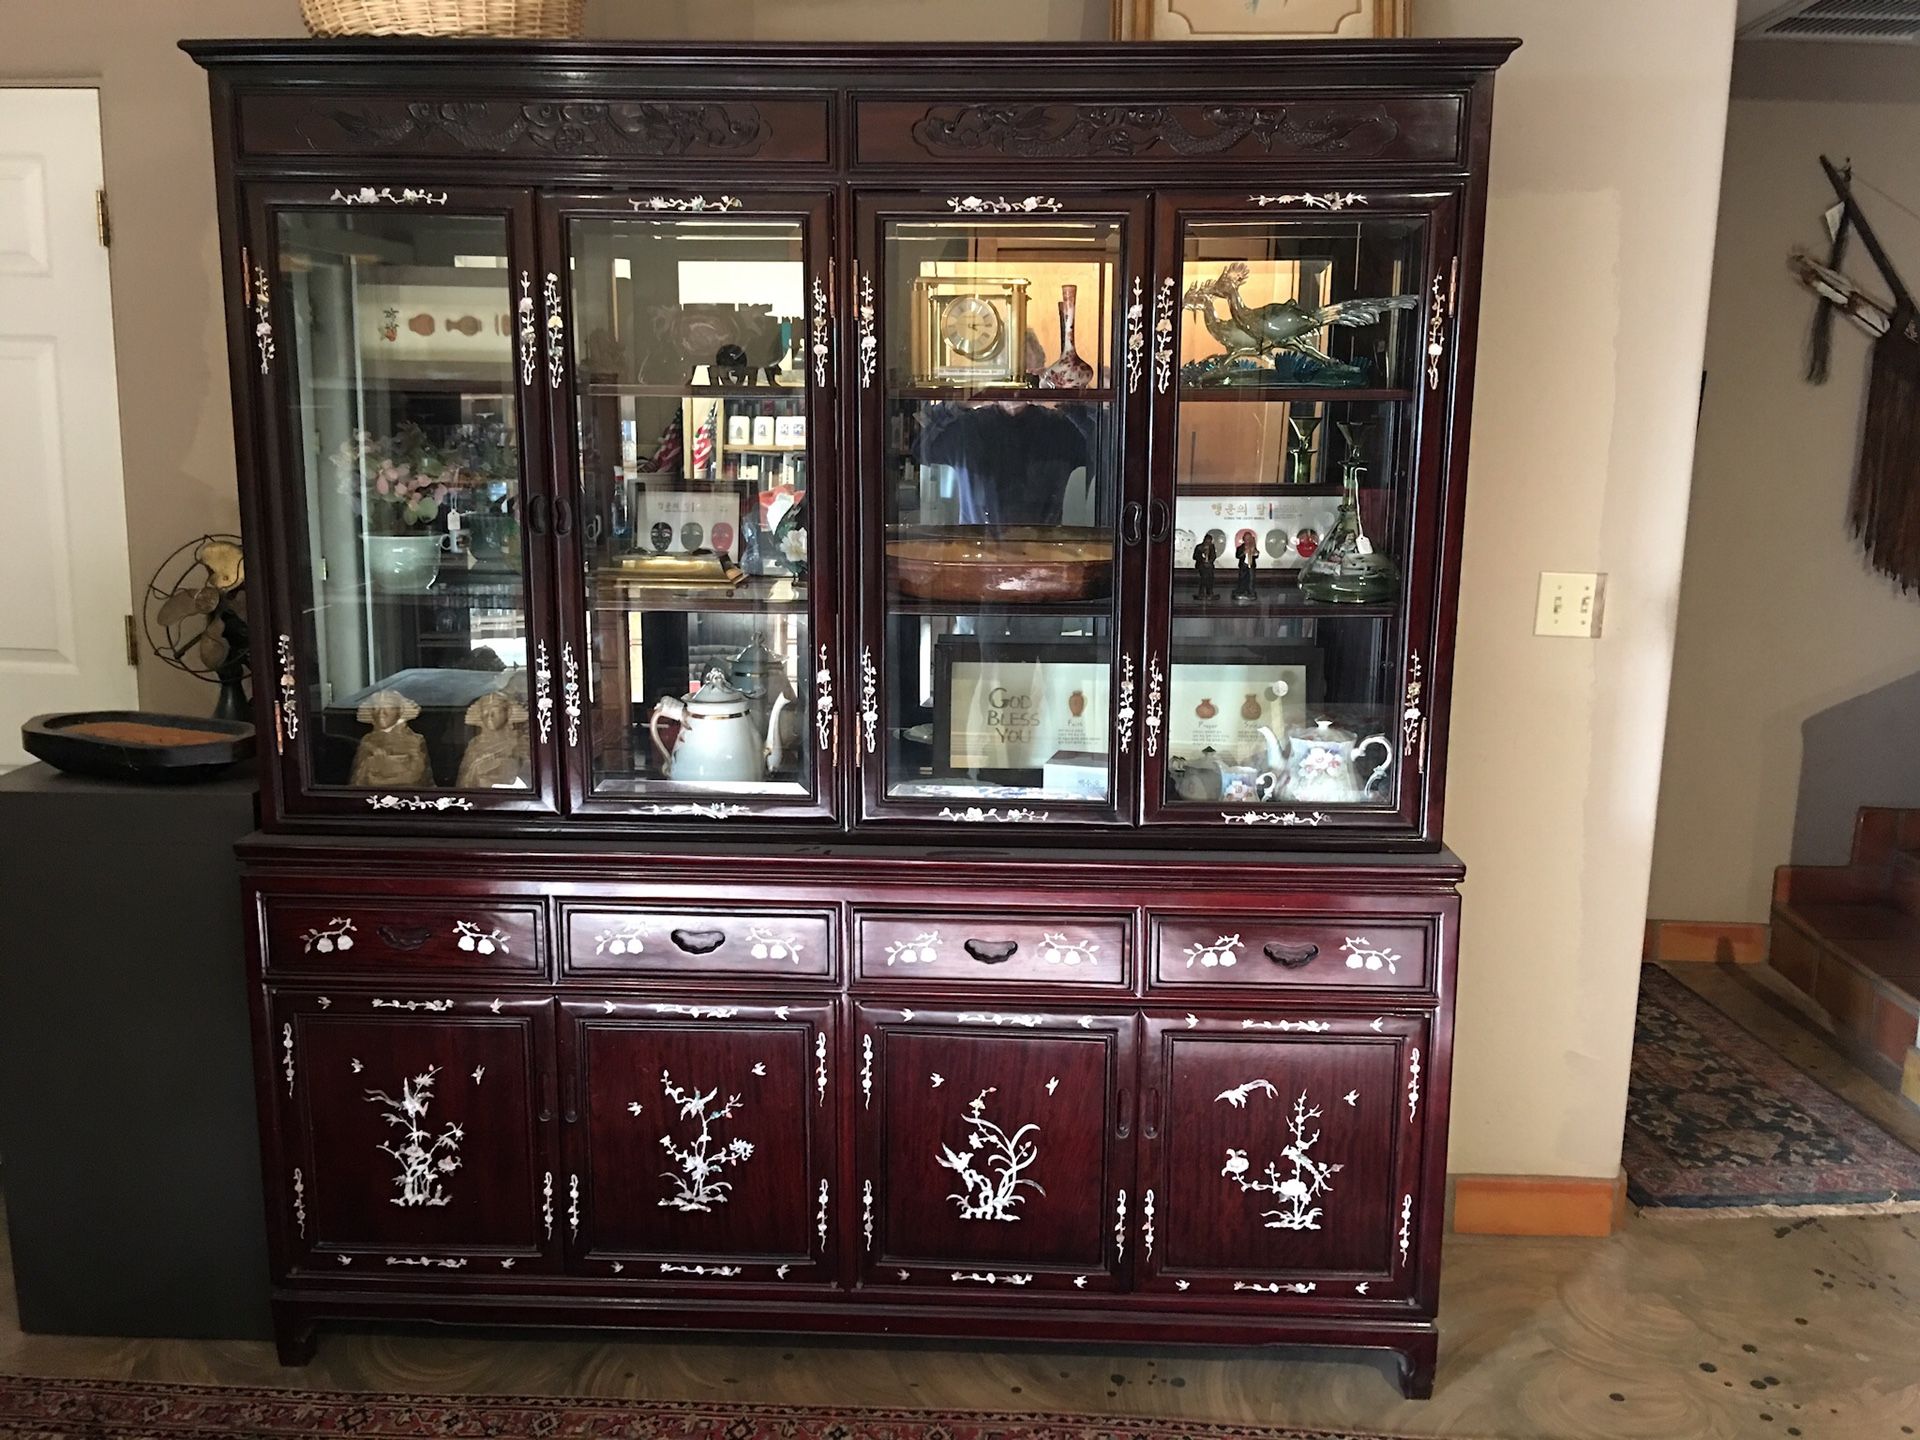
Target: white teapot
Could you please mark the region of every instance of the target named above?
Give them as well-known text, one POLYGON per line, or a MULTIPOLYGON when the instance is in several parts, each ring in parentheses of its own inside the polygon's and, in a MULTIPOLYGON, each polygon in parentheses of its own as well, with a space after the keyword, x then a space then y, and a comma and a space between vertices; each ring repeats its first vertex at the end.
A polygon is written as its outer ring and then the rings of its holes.
POLYGON ((763 733, 757 722, 751 698, 729 685, 721 669, 710 669, 701 684, 685 698, 663 697, 649 714, 648 730, 655 748, 661 756, 669 778, 682 781, 727 782, 753 782, 765 779, 769 769, 780 764, 780 720, 791 698, 788 694, 776 695, 763 733), (680 729, 671 749, 661 740, 659 729, 662 718, 676 722, 680 729))
POLYGON ((1309 803, 1353 803, 1365 800, 1390 769, 1393 758, 1392 744, 1384 734, 1374 734, 1356 742, 1354 734, 1335 726, 1331 720, 1322 719, 1288 729, 1286 773, 1288 799, 1309 803), (1376 747, 1386 756, 1361 782, 1355 769, 1364 753, 1376 747))

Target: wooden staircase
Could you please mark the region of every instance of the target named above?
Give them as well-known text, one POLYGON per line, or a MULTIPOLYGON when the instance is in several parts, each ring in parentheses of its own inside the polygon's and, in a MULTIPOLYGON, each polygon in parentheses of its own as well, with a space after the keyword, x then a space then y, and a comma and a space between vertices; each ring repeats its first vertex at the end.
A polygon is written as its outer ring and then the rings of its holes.
POLYGON ((1839 866, 1782 866, 1775 875, 1769 964, 1825 1012, 1838 1039, 1869 1072, 1920 1105, 1920 923, 1920 810, 1865 806, 1857 814, 1850 862, 1839 866))

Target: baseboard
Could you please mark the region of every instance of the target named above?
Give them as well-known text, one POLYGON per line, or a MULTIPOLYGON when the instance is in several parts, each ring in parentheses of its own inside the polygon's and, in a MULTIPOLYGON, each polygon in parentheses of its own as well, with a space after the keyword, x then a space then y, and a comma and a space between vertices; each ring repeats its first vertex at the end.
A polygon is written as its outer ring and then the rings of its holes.
POLYGON ((1769 927, 1766 923, 1665 921, 1649 920, 1646 925, 1643 952, 1643 960, 1667 963, 1734 961, 1743 964, 1762 964, 1767 960, 1769 948, 1769 927))
POLYGON ((1626 1179, 1624 1171, 1612 1179, 1544 1176, 1464 1175, 1453 1178, 1452 1230, 1457 1234, 1600 1237, 1610 1235, 1626 1214, 1626 1179))

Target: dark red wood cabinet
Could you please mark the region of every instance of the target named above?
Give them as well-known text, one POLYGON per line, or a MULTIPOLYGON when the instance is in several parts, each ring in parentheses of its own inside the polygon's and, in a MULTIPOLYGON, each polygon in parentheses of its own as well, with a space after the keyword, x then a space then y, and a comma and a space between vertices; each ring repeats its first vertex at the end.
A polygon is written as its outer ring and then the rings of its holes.
POLYGON ((1442 806, 1493 79, 1512 42, 895 47, 230 42, 189 42, 210 77, 263 773, 260 832, 244 843, 260 1101, 282 1357, 302 1360, 322 1323, 378 1318, 1161 1343, 1350 1345, 1394 1352, 1409 1395, 1433 1385, 1460 862, 1442 848, 1442 806))

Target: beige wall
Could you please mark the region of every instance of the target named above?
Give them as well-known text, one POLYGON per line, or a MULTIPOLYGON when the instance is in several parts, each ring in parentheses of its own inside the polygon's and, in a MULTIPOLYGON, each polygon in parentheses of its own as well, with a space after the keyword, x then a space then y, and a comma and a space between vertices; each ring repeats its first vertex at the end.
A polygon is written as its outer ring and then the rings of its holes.
POLYGON ((1541 4, 1536 0, 1418 0, 1412 13, 1418 33, 1518 33, 1527 41, 1498 78, 1490 216, 1453 722, 1447 839, 1469 864, 1459 995, 1452 1165, 1457 1172, 1611 1176, 1617 1171, 1689 478, 1734 14, 1733 0, 1613 0, 1606 4, 1541 4), (1605 636, 1597 642, 1533 637, 1532 618, 1539 570, 1609 572, 1605 636))
MULTIPOLYGON (((1852 157, 1858 175, 1920 210, 1920 79, 1905 51, 1745 46, 1729 124, 1700 433, 1680 611, 1679 645, 1649 909, 1655 917, 1715 921, 1765 921, 1772 870, 1790 857, 1804 759, 1815 804, 1914 803, 1919 758, 1907 733, 1908 766, 1862 768, 1851 761, 1864 748, 1843 743, 1826 755, 1803 756, 1801 726, 1808 718, 1920 671, 1920 602, 1867 572, 1846 529, 1847 500, 1856 456, 1870 341, 1845 321, 1835 327, 1831 379, 1820 388, 1803 380, 1812 299, 1786 270, 1794 246, 1826 251, 1821 212, 1834 198, 1815 157, 1852 157), (1885 73, 1897 55, 1902 73, 1885 73)), ((1920 285, 1920 220, 1866 190, 1861 202, 1911 285, 1920 285)), ((1875 295, 1889 293, 1857 240, 1844 268, 1875 295)), ((1812 859, 1838 861, 1830 839, 1812 859)))
MULTIPOLYGON (((1453 1161, 1463 1171, 1611 1175, 1617 1163, 1690 454, 1733 0, 1618 0, 1608 5, 1542 5, 1530 0, 1420 0, 1415 19, 1422 34, 1520 34, 1528 42, 1501 78, 1455 724, 1450 841, 1470 861, 1453 1161), (1595 644, 1530 635, 1535 575, 1541 568, 1612 571, 1607 638, 1595 644)), ((204 93, 197 70, 170 48, 179 33, 290 33, 298 27, 291 0, 8 0, 4 75, 102 79, 108 168, 120 229, 114 263, 134 569, 201 527, 231 523, 232 463, 220 332, 204 93)), ((980 6, 882 1, 703 0, 641 6, 597 0, 601 33, 772 36, 1070 38, 1102 31, 1106 0, 1005 4, 983 29, 980 6)), ((172 703, 150 682, 148 703, 172 703)))

